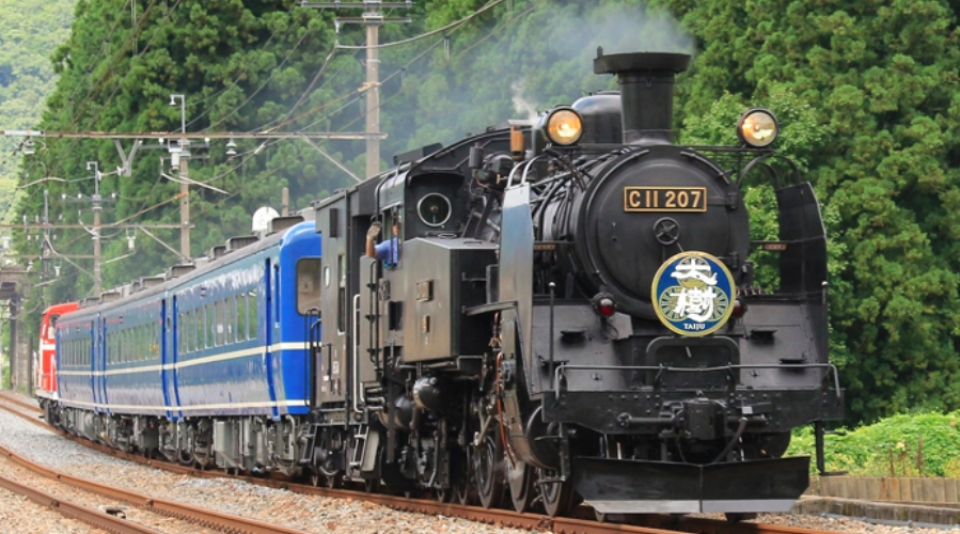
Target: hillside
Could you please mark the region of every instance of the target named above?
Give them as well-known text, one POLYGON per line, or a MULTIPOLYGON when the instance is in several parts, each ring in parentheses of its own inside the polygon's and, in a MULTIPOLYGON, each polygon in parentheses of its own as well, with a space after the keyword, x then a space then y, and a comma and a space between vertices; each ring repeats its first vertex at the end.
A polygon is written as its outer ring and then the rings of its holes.
MULTIPOLYGON (((55 88, 56 78, 53 67, 49 59, 57 47, 66 42, 73 17, 73 6, 76 0, 52 0, 41 2, 22 0, 0 0, 0 129, 20 129, 38 125, 47 98, 55 88)), ((0 220, 7 220, 13 215, 9 213, 12 199, 11 191, 16 187, 17 177, 16 172, 20 157, 14 157, 13 153, 21 139, 0 138, 0 220)), ((43 176, 43 169, 28 169, 32 176, 43 176)))

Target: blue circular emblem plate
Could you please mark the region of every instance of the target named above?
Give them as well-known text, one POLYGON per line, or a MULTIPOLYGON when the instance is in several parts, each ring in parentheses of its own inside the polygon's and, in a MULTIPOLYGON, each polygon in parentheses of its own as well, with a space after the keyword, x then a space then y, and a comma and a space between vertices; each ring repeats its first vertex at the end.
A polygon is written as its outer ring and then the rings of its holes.
POLYGON ((663 324, 672 331, 685 336, 703 336, 713 333, 725 325, 732 313, 736 295, 736 288, 733 277, 723 263, 716 257, 703 252, 682 252, 664 262, 653 279, 652 290, 654 310, 663 324))

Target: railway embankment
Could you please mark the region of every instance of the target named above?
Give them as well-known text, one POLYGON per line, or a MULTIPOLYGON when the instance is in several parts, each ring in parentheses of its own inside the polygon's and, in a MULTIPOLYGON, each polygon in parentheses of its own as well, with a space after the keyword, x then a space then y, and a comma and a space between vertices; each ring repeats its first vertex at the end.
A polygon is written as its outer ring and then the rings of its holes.
POLYGON ((794 512, 804 514, 853 517, 879 522, 946 525, 960 525, 960 478, 946 477, 878 477, 856 476, 825 476, 814 479, 810 489, 794 508, 794 512))

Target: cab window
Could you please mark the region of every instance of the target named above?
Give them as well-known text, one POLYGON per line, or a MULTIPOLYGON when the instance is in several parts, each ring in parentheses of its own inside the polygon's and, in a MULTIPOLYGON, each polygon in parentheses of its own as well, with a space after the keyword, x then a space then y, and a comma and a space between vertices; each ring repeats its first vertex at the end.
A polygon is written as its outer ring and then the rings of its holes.
POLYGON ((297 263, 296 274, 297 300, 297 311, 302 315, 319 315, 321 288, 321 262, 319 258, 310 258, 308 259, 302 259, 297 263))

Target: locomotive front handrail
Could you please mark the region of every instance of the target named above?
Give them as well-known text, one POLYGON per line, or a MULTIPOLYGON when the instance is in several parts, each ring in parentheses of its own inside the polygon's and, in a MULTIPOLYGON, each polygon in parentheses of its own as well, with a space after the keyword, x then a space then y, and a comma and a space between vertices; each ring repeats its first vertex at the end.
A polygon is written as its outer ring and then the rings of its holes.
POLYGON ((514 176, 520 167, 523 167, 520 180, 517 185, 521 185, 525 183, 529 169, 535 162, 544 156, 537 156, 533 158, 513 167, 508 177, 506 189, 510 189, 514 184, 513 182, 514 176))
POLYGON ((737 184, 742 190, 742 185, 745 179, 755 167, 762 167, 767 169, 770 174, 776 188, 780 187, 778 179, 780 174, 765 160, 770 159, 774 159, 786 162, 790 168, 792 176, 794 180, 794 186, 803 183, 799 168, 795 162, 787 157, 774 153, 767 154, 763 154, 755 158, 748 163, 739 174, 737 178, 737 184))
POLYGON ((626 366, 570 364, 562 363, 554 369, 553 390, 559 391, 561 374, 565 374, 566 370, 580 371, 597 370, 630 371, 657 371, 661 374, 665 372, 695 373, 728 371, 744 369, 788 369, 826 368, 829 374, 833 374, 834 389, 839 401, 841 397, 841 391, 838 371, 835 365, 831 363, 785 364, 733 364, 721 366, 705 367, 674 367, 661 365, 657 366, 626 366))

